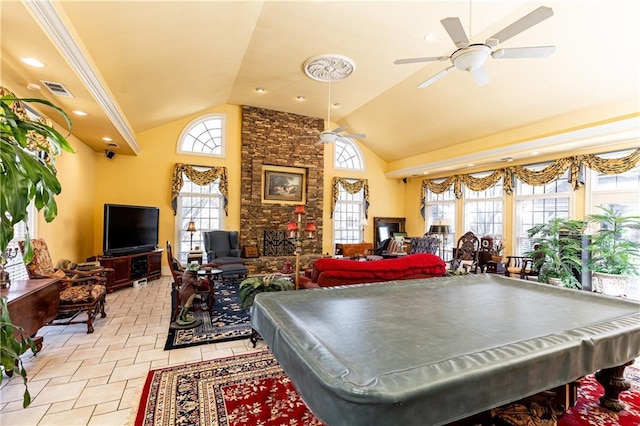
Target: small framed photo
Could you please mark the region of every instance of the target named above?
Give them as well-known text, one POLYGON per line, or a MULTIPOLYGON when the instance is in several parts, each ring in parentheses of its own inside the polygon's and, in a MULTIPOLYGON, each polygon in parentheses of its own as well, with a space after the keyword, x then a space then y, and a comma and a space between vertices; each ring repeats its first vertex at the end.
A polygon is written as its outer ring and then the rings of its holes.
POLYGON ((302 168, 274 166, 263 165, 262 172, 263 183, 262 186, 262 203, 265 204, 269 203, 274 204, 306 204, 306 169, 302 168))

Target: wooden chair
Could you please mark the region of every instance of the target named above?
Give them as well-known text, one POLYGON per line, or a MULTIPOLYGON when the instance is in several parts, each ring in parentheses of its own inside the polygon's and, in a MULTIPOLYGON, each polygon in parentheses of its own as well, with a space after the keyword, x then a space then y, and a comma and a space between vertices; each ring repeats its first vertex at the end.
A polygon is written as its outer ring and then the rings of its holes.
MULTIPOLYGON (((67 325, 81 323, 87 323, 87 335, 94 332, 93 322, 98 315, 102 318, 106 317, 105 305, 106 301, 106 285, 108 279, 112 279, 113 269, 100 267, 98 263, 90 263, 78 266, 72 263, 71 268, 54 268, 46 243, 43 239, 30 240, 34 250, 34 256, 31 262, 26 265, 30 279, 47 278, 59 278, 61 285, 60 301, 58 315, 49 325, 67 325), (81 314, 85 314, 87 318, 83 318, 81 314)), ((25 251, 24 240, 18 243, 23 255, 25 251)))
POLYGON ((464 271, 476 273, 478 272, 478 257, 480 242, 473 232, 469 231, 459 238, 456 248, 454 250, 454 256, 450 263, 451 270, 459 270, 460 265, 464 271))
MULTIPOLYGON (((172 247, 168 240, 166 243, 167 251, 167 258, 170 270, 173 278, 172 289, 172 310, 171 321, 173 322, 177 319, 181 309, 180 302, 180 290, 182 286, 182 278, 186 268, 173 256, 172 247)), ((206 285, 196 290, 201 300, 206 302, 209 312, 212 312, 215 302, 213 284, 206 285)))
MULTIPOLYGON (((538 252, 535 257, 517 256, 506 256, 507 260, 505 266, 505 276, 509 277, 516 276, 521 279, 525 280, 529 280, 530 277, 538 277, 545 256, 543 252, 538 252)), ((537 247, 534 247, 534 251, 538 248, 537 247)))

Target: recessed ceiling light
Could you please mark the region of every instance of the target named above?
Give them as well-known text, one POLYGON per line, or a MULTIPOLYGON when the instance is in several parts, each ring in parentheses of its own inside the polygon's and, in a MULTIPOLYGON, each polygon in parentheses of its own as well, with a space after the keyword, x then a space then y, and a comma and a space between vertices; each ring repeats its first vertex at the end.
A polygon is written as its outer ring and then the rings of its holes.
POLYGON ((424 35, 424 40, 429 41, 433 41, 437 38, 435 33, 428 33, 424 35))
POLYGON ((103 137, 102 140, 106 142, 108 142, 112 141, 112 138, 108 137, 103 137))
POLYGON ((74 110, 72 111, 75 115, 82 116, 87 116, 88 114, 86 112, 78 110, 74 110))
POLYGON ((529 154, 532 156, 536 156, 540 154, 540 151, 534 151, 529 154))
POLYGON ((300 95, 295 98, 299 101, 303 101, 307 98, 304 96, 300 95))
POLYGON ((474 163, 470 163, 466 165, 469 167, 472 167, 476 165, 474 163))
POLYGON ((261 87, 258 87, 254 90, 258 93, 265 93, 266 91, 265 89, 261 87))
POLYGON ((34 58, 26 57, 25 58, 21 58, 22 62, 26 64, 34 67, 41 68, 45 67, 46 65, 43 63, 34 58))
POLYGON ((341 103, 337 102, 331 105, 333 106, 331 107, 335 108, 339 108, 341 107, 341 103))
POLYGON ((428 175, 429 173, 430 172, 427 171, 423 172, 423 175, 428 175))

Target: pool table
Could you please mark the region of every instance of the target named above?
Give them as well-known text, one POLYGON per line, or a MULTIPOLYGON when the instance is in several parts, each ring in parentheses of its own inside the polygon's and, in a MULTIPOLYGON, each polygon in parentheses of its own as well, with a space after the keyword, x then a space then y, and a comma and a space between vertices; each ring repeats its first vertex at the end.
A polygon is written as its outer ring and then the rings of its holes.
MULTIPOLYGON (((640 355, 640 303, 628 300, 519 280, 492 274, 470 275, 258 294, 251 311, 251 321, 314 414, 328 425, 443 425, 572 381, 601 369, 600 380, 609 383, 608 373, 621 376, 625 365, 640 355)), ((625 383, 615 379, 607 389, 603 404, 615 410, 618 396, 625 383)))

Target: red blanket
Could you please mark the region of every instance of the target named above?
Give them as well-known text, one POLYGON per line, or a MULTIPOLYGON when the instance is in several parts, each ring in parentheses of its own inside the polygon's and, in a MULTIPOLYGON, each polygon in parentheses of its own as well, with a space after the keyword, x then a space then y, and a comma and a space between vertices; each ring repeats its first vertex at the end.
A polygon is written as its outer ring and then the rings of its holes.
POLYGON ((398 279, 408 275, 423 274, 427 274, 435 276, 443 275, 445 272, 445 263, 442 259, 435 255, 426 253, 420 253, 397 258, 363 262, 354 260, 324 258, 317 260, 314 264, 314 276, 322 272, 326 277, 339 278, 368 279, 373 278, 388 280, 398 279))

